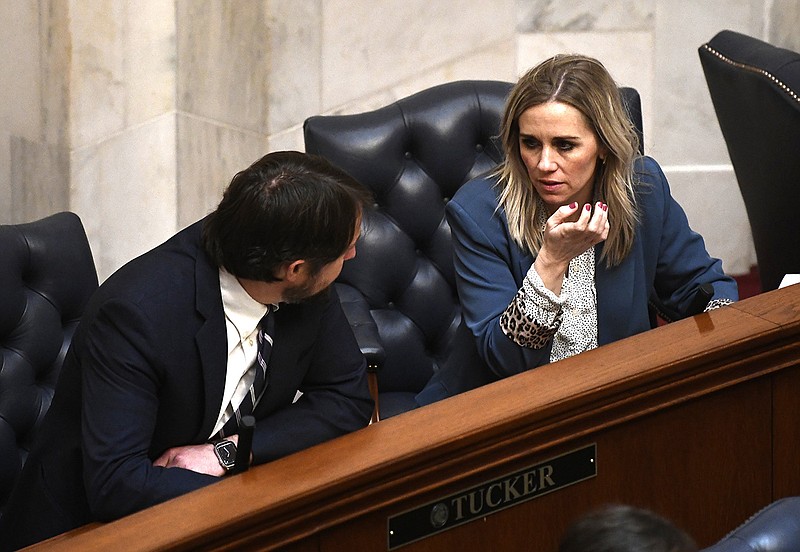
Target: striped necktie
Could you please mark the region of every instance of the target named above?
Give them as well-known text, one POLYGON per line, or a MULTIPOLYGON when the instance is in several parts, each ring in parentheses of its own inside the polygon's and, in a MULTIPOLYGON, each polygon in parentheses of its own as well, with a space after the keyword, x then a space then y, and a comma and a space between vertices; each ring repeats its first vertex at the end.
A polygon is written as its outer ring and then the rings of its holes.
MULTIPOLYGON (((255 373, 252 385, 239 406, 225 423, 216 437, 223 438, 237 433, 243 416, 252 415, 253 411, 266 390, 269 378, 268 363, 272 347, 274 328, 274 320, 273 307, 270 307, 267 313, 260 321, 257 337, 258 346, 256 360, 251 368, 255 373)), ((228 409, 233 409, 231 404, 228 409)))

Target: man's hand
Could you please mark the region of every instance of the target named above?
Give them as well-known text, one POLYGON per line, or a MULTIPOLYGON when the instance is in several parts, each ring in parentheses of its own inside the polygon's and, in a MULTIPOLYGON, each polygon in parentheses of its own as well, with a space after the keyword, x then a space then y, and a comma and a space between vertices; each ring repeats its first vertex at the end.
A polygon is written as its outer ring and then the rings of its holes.
MULTIPOLYGON (((153 462, 153 465, 167 468, 178 467, 201 473, 218 477, 222 477, 226 474, 226 470, 221 466, 214 450, 214 445, 209 443, 204 444, 176 447, 169 449, 153 462)), ((238 435, 232 435, 229 439, 238 445, 238 435)))

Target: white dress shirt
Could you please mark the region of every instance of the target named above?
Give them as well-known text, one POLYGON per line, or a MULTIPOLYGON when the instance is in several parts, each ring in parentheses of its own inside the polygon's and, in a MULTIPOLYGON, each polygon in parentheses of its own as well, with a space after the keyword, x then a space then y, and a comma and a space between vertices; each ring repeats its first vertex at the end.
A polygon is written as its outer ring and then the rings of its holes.
POLYGON ((225 385, 219 415, 211 436, 216 435, 242 402, 254 380, 254 371, 249 369, 254 365, 258 348, 257 340, 258 324, 268 310, 268 306, 262 304, 252 298, 244 289, 236 278, 221 267, 219 271, 221 294, 226 323, 228 355, 225 385))

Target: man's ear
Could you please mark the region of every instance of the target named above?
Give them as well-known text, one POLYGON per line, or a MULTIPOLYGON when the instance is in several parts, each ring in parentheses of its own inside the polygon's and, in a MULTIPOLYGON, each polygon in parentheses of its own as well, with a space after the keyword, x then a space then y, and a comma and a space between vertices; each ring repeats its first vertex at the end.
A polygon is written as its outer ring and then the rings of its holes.
POLYGON ((285 268, 282 267, 283 277, 290 282, 292 282, 303 277, 305 273, 308 269, 306 260, 299 259, 284 265, 285 268))

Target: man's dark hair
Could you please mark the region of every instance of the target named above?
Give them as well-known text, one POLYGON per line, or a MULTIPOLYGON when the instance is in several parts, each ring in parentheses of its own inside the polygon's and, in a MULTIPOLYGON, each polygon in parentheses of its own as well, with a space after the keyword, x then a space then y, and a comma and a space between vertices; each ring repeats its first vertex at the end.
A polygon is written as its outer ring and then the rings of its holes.
POLYGON ((275 275, 281 264, 301 259, 307 261, 314 273, 346 252, 355 235, 355 226, 369 195, 353 178, 321 157, 294 151, 269 153, 234 176, 216 210, 206 218, 203 233, 204 249, 215 264, 237 277, 268 282, 279 280, 275 275))
POLYGON ((696 552, 697 548, 692 538, 668 520, 648 510, 624 505, 610 505, 585 515, 573 523, 564 534, 558 552, 696 552))

